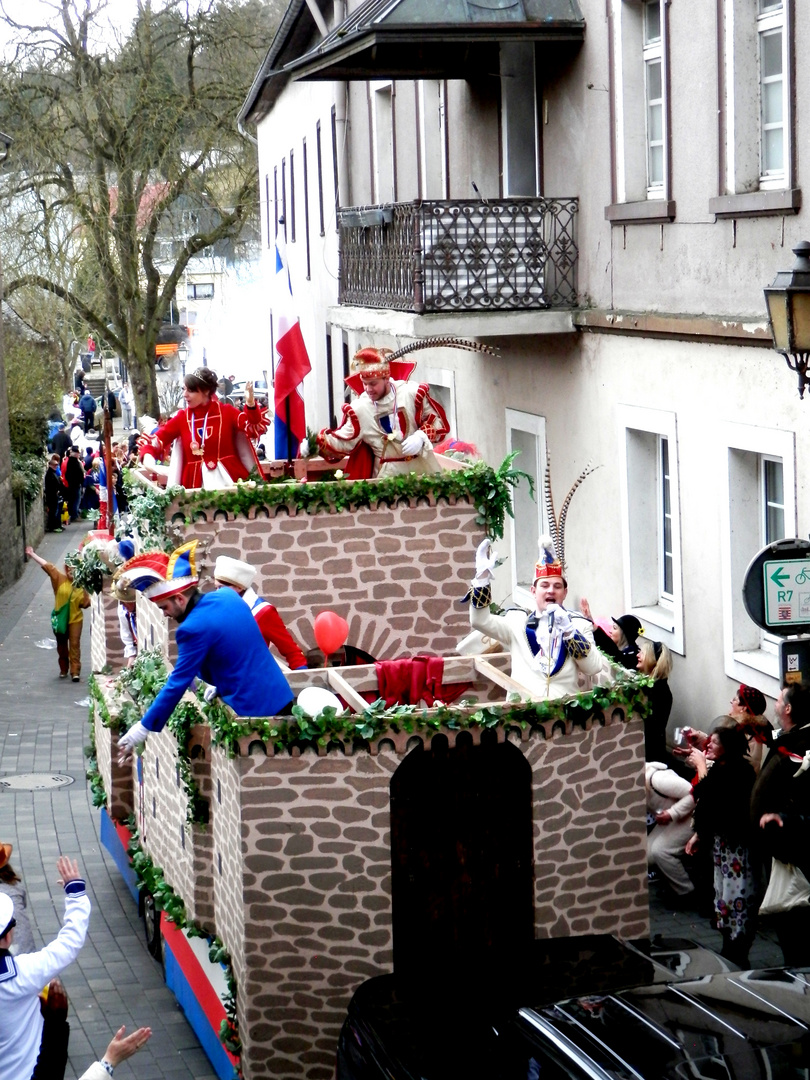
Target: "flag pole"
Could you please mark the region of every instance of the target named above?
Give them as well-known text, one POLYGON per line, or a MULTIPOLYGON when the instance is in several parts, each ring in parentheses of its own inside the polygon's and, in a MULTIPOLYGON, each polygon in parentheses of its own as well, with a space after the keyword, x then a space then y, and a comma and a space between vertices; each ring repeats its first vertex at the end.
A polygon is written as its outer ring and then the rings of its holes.
POLYGON ((286 425, 287 457, 287 461, 288 469, 291 468, 292 458, 292 443, 291 420, 290 399, 289 394, 285 399, 286 425))

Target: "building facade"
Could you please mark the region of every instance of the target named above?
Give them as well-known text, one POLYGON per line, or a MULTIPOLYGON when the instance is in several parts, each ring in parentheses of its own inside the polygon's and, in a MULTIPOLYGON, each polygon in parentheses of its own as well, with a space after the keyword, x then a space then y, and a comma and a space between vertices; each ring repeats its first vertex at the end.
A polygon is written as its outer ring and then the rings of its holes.
MULTIPOLYGON (((771 347, 762 289, 793 262, 791 248, 809 232, 801 210, 802 147, 810 148, 810 119, 802 113, 810 76, 797 61, 810 34, 793 0, 723 0, 697 5, 681 0, 527 0, 513 7, 442 4, 440 16, 413 2, 349 4, 292 0, 241 115, 259 139, 263 246, 270 265, 279 231, 285 234, 292 286, 314 370, 305 387, 308 426, 318 428, 340 417, 348 357, 365 344, 392 345, 443 332, 478 338, 497 348, 498 357, 438 350, 419 354, 418 376, 440 394, 456 436, 475 443, 490 463, 520 449, 517 464, 542 482, 548 456, 557 505, 588 460, 600 468, 577 491, 568 520, 569 607, 586 596, 595 615, 637 614, 649 634, 674 652, 672 724, 702 724, 724 712, 738 682, 749 682, 773 697, 778 689, 778 645, 745 614, 740 589, 748 562, 767 541, 806 534, 810 517, 808 406, 796 392, 795 378, 771 347)), ((525 605, 544 509, 520 490, 495 595, 525 605)))

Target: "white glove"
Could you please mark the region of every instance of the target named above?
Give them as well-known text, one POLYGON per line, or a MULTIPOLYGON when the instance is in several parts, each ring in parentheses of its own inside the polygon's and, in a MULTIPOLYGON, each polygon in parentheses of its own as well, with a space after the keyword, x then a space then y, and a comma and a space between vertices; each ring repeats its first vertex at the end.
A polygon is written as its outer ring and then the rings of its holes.
POLYGON ((142 722, 138 721, 123 735, 119 736, 118 743, 118 761, 119 765, 123 765, 131 758, 134 751, 137 746, 145 742, 150 733, 150 729, 146 729, 142 722))
POLYGON ((497 564, 497 556, 493 549, 489 539, 485 539, 479 545, 476 552, 475 565, 476 575, 472 582, 473 587, 480 588, 489 584, 495 579, 492 572, 497 564))
POLYGON ((218 695, 218 691, 216 686, 208 686, 203 693, 203 697, 205 702, 209 703, 213 701, 218 695))
POLYGON ((311 456, 311 451, 310 447, 309 440, 305 438, 300 442, 299 447, 299 457, 303 458, 307 458, 311 456))
POLYGON ((569 612, 557 604, 550 604, 545 608, 546 612, 549 617, 549 629, 553 629, 560 632, 566 637, 573 633, 574 629, 569 612))
POLYGON ((401 445, 403 456, 409 457, 414 456, 418 456, 429 443, 427 437, 423 431, 420 429, 414 432, 403 440, 401 445))

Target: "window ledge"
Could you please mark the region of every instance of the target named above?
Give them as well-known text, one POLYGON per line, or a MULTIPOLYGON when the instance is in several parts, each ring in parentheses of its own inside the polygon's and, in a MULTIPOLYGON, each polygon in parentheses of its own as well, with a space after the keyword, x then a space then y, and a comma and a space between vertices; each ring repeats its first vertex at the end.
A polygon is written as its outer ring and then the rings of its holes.
POLYGON ((720 219, 761 216, 795 213, 801 208, 801 188, 770 191, 766 190, 754 192, 715 197, 709 200, 709 211, 720 219))
POLYGON ((670 222, 676 217, 676 204, 674 200, 666 200, 650 199, 642 201, 610 204, 605 209, 605 218, 612 224, 619 225, 670 222))
POLYGON ((732 653, 735 662, 742 664, 777 679, 779 672, 779 657, 768 651, 758 649, 736 652, 732 653))
POLYGON ((731 663, 726 662, 726 675, 738 682, 754 685, 769 697, 777 698, 779 691, 779 659, 777 655, 761 649, 739 651, 731 653, 731 663))
POLYGON ((660 604, 641 607, 632 607, 629 613, 636 616, 645 628, 647 637, 660 640, 673 652, 684 655, 683 637, 682 628, 673 610, 660 604))

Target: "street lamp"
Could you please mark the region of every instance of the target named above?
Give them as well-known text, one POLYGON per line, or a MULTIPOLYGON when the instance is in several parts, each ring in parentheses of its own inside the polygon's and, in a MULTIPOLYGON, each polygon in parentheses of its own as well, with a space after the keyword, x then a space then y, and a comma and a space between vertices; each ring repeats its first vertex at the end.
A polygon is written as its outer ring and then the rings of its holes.
POLYGON ((182 376, 185 377, 185 370, 189 351, 185 342, 181 342, 178 347, 178 353, 181 364, 182 376))
POLYGON ((810 382, 807 370, 810 359, 810 241, 801 241, 792 249, 797 259, 791 270, 777 273, 772 285, 764 290, 774 348, 784 356, 789 368, 798 374, 799 395, 803 399, 805 388, 810 382))

